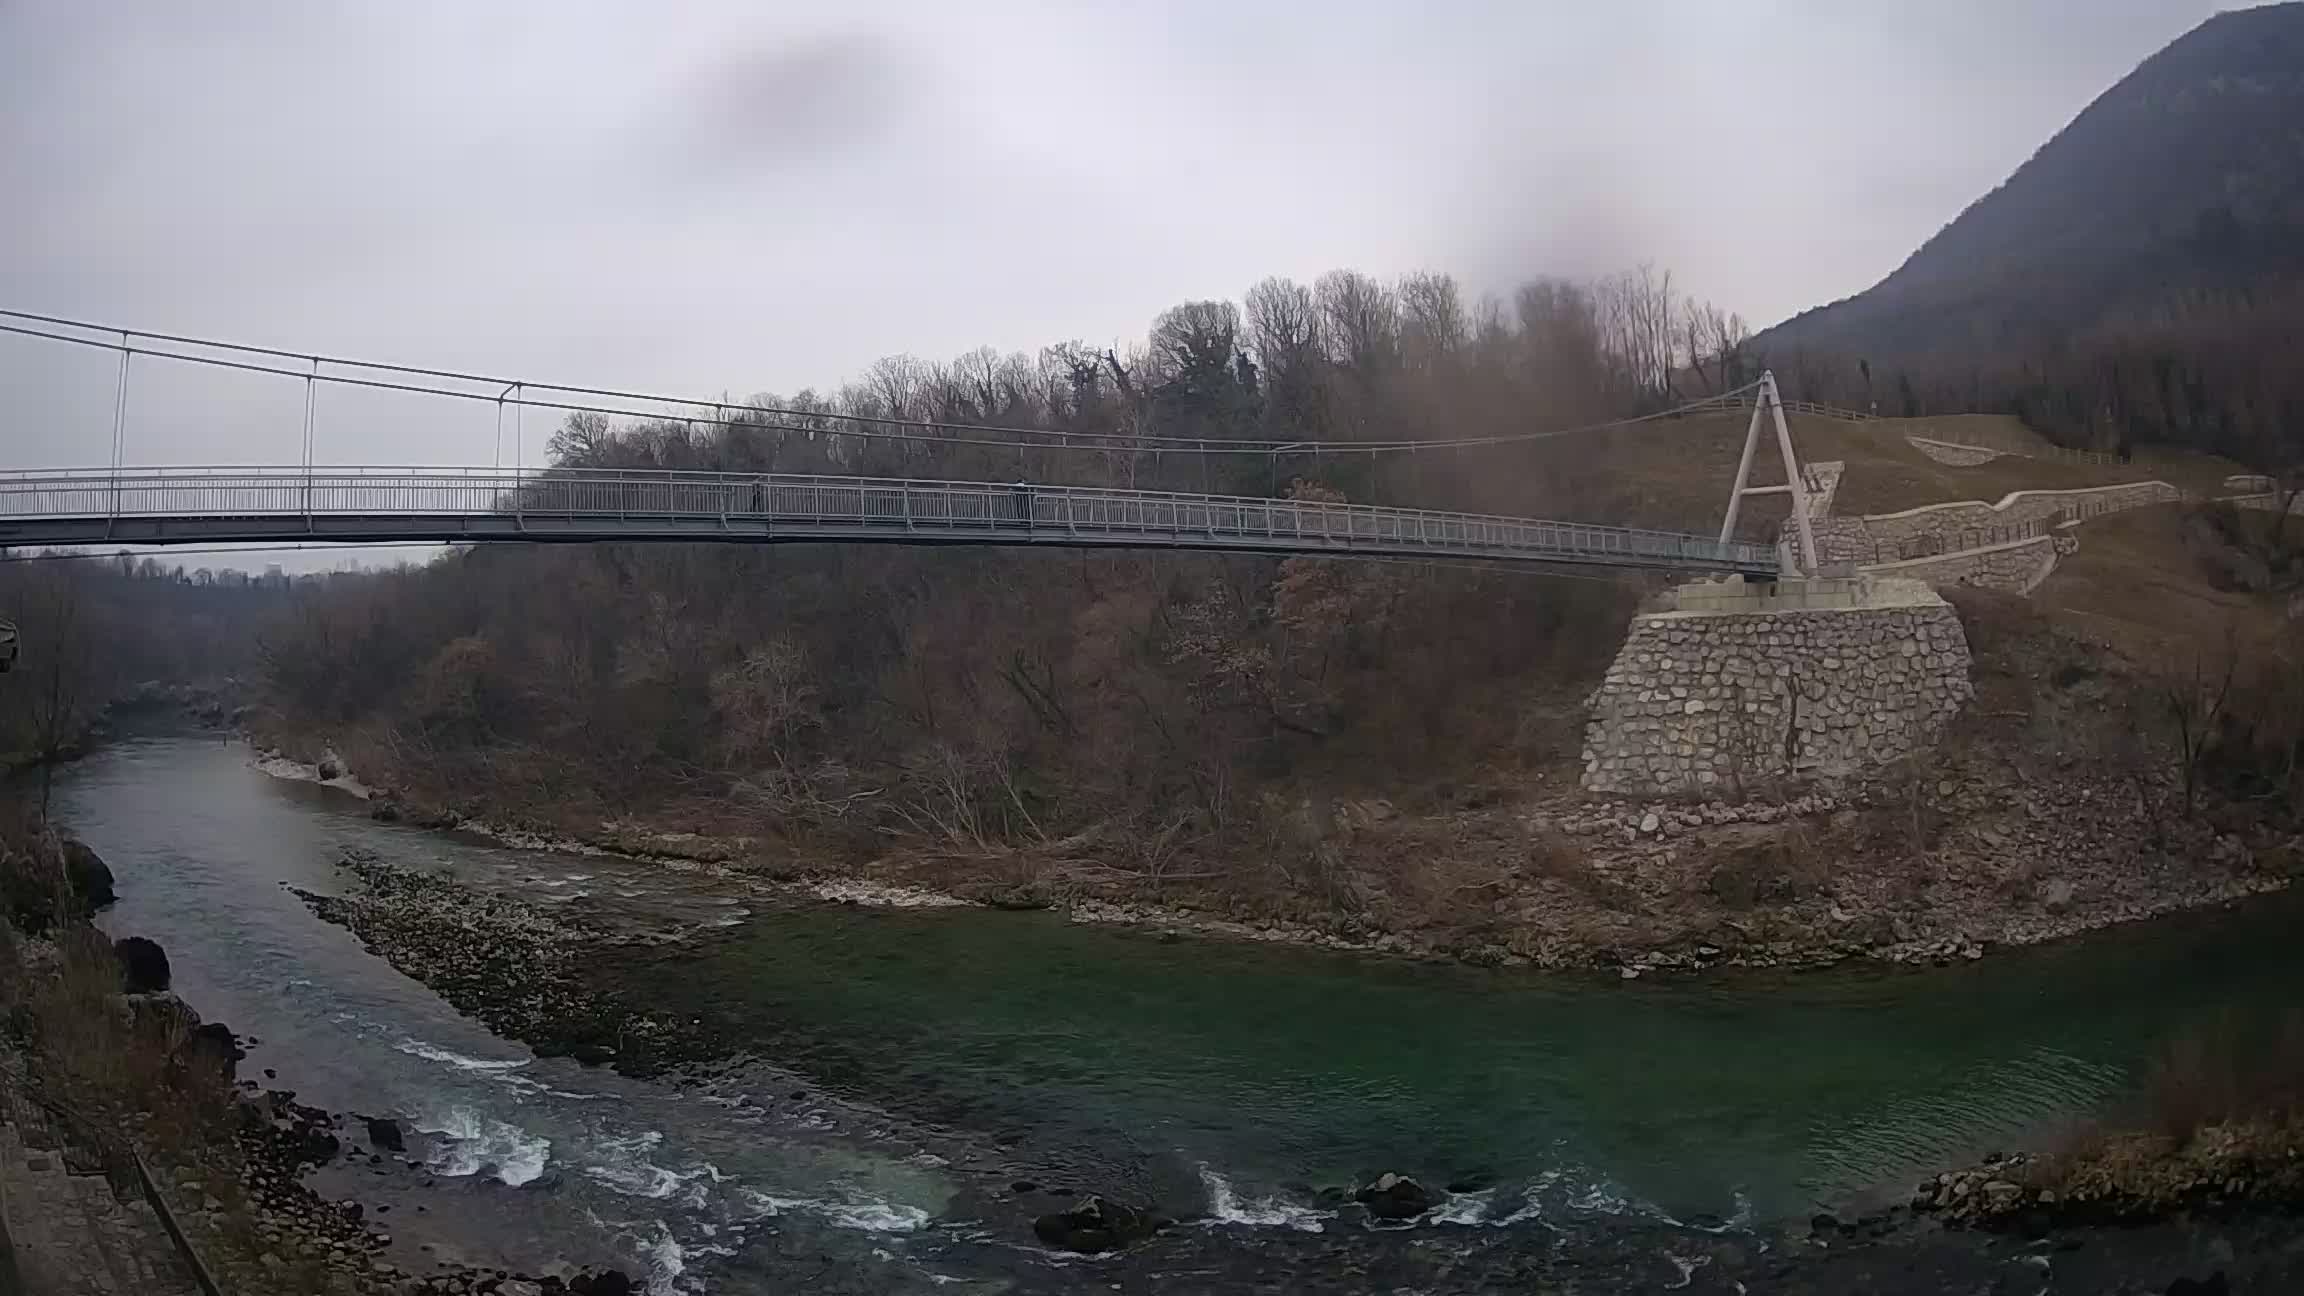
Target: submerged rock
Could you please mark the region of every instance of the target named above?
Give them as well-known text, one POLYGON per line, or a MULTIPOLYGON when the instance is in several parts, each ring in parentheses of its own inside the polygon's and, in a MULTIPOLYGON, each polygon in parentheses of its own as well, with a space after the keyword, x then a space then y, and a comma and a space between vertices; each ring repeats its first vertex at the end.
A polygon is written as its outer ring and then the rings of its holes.
POLYGON ((1412 1219, 1430 1210, 1436 1203, 1431 1194, 1415 1180, 1387 1172, 1370 1184, 1363 1186, 1355 1192, 1354 1199, 1364 1205, 1375 1218, 1394 1221, 1412 1219))
POLYGON ((1091 1195, 1074 1209, 1039 1216, 1033 1223, 1034 1234, 1047 1246, 1084 1253, 1096 1253, 1117 1250, 1150 1234, 1154 1228, 1154 1220, 1147 1213, 1091 1195))
POLYGON ((388 1118, 368 1118, 365 1123, 369 1141, 372 1146, 388 1151, 399 1152, 405 1150, 404 1137, 396 1121, 388 1118))

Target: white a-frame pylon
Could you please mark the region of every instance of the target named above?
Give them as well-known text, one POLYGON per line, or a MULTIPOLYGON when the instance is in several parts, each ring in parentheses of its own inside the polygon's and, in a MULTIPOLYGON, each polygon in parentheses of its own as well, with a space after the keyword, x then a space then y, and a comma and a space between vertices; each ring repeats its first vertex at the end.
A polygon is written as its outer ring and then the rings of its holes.
POLYGON ((1744 496, 1788 493, 1791 501, 1791 518, 1797 534, 1797 551, 1789 554, 1784 575, 1791 577, 1812 576, 1819 562, 1808 506, 1808 496, 1772 371, 1767 371, 1759 381, 1754 408, 1720 534, 1722 544, 1732 540, 1744 496), (1787 484, 1767 486, 1749 486, 1754 456, 1759 443, 1763 418, 1771 415, 1787 484))

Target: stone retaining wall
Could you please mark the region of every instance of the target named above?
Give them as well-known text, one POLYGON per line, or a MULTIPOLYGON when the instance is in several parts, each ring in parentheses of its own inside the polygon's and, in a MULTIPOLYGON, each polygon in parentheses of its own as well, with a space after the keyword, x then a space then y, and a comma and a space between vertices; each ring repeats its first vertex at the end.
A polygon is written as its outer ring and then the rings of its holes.
POLYGON ((2288 499, 2288 512, 2295 514, 2304 514, 2304 492, 2291 497, 2279 492, 2230 497, 2227 501, 2236 507, 2264 511, 2276 512, 2281 510, 2281 503, 2284 498, 2288 499))
POLYGON ((2038 490, 2013 492, 1995 504, 1971 501, 1926 506, 1891 514, 1868 515, 1862 519, 1872 540, 1895 541, 1926 536, 1943 537, 1973 531, 2051 520, 2068 511, 2092 515, 2181 499, 2181 492, 2174 486, 2158 480, 2113 486, 2067 490, 2038 490))
POLYGON ((1846 775, 1928 746, 1972 693, 1965 637, 1954 610, 1919 581, 1870 581, 1866 606, 1842 610, 1650 613, 1635 618, 1625 643, 1590 702, 1582 785, 1593 792, 1653 797, 1716 795, 1751 780, 1789 775, 1846 775))
POLYGON ((2009 453, 1998 449, 1937 441, 1917 436, 1906 436, 1907 443, 1933 461, 1951 466, 1978 466, 2009 453))
POLYGON ((1867 575, 1918 579, 1938 588, 1949 585, 1971 586, 2019 594, 2029 593, 2053 572, 2059 556, 2074 550, 2077 540, 2068 534, 2045 534, 2033 538, 1969 550, 1890 563, 1865 565, 1861 570, 1867 575))

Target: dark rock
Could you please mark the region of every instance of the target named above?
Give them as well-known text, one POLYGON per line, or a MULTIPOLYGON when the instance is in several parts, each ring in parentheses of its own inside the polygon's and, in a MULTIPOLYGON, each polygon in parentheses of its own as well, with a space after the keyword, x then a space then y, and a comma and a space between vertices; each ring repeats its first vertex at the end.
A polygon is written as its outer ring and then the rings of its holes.
POLYGON ((76 839, 67 837, 61 843, 67 881, 86 909, 93 911, 113 904, 116 900, 113 875, 102 859, 89 847, 76 839))
POLYGON ((335 759, 323 758, 317 765, 318 777, 323 780, 332 780, 341 777, 343 773, 342 767, 335 759))
POLYGON ((234 1076, 237 1062, 245 1057, 228 1027, 221 1023, 210 1022, 197 1026, 191 1031, 188 1043, 188 1052, 191 1057, 207 1061, 218 1068, 228 1080, 234 1076))
POLYGON ((297 1159, 314 1164, 323 1164, 335 1157, 341 1149, 340 1141, 333 1133, 325 1129, 309 1125, 300 1125, 294 1128, 292 1146, 297 1159))
POLYGON ((121 966, 123 992, 131 994, 164 992, 170 988, 171 972, 166 955, 158 943, 142 937, 127 937, 115 942, 114 952, 121 966))
POLYGON ((178 1035, 187 1039, 202 1023, 197 1011, 170 991, 124 994, 122 999, 128 1010, 133 1027, 145 1037, 159 1042, 165 1047, 172 1047, 178 1035))
POLYGON ((374 1147, 394 1152, 405 1151, 404 1135, 396 1122, 388 1118, 370 1118, 365 1122, 369 1141, 374 1147))
POLYGON ((1436 1204, 1431 1194, 1413 1179, 1387 1172, 1373 1182, 1358 1189, 1354 1194, 1354 1199, 1364 1205, 1375 1218, 1394 1221, 1412 1219, 1428 1211, 1436 1204))
POLYGON ((616 1051, 608 1046, 592 1043, 573 1044, 569 1049, 569 1056, 581 1064, 588 1066, 604 1065, 613 1062, 616 1057, 616 1051))
POLYGON ((1096 1253, 1117 1250, 1151 1233, 1155 1221, 1144 1212, 1092 1195, 1075 1208, 1038 1217, 1033 1224, 1035 1235, 1049 1247, 1084 1253, 1096 1253))
POLYGON ((1011 1193, 1022 1194, 1032 1193, 1038 1191, 1038 1185, 1034 1182, 1026 1180, 1019 1180, 1011 1183, 1010 1187, 1011 1193))
POLYGON ((591 1275, 588 1291, 583 1291, 581 1296, 631 1296, 636 1290, 631 1280, 619 1270, 607 1269, 591 1275))
POLYGON ((404 817, 404 813, 398 802, 388 801, 380 801, 371 808, 370 817, 374 820, 387 823, 398 822, 404 817))
POLYGON ((2217 1270, 2204 1280, 2179 1277, 2166 1287, 2166 1296, 2228 1296, 2230 1290, 2228 1281, 2223 1271, 2217 1270))
POLYGON ((1464 1173, 1449 1181, 1444 1185, 1445 1191, 1454 1194, 1483 1192, 1494 1186, 1496 1179, 1494 1172, 1485 1168, 1481 1168, 1464 1173))

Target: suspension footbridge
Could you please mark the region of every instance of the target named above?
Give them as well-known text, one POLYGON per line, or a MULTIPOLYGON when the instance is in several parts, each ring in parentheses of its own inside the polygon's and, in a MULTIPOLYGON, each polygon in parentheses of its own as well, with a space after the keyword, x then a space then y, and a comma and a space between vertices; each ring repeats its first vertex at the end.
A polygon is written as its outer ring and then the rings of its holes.
MULTIPOLYGON (((1786 565, 1778 546, 1683 532, 1379 505, 1080 485, 1046 480, 977 481, 653 468, 329 466, 315 462, 314 393, 332 384, 496 404, 500 432, 505 409, 538 408, 733 426, 761 426, 761 410, 598 389, 544 386, 477 375, 320 357, 0 311, 0 333, 118 353, 110 465, 0 472, 0 547, 113 545, 645 541, 1167 548, 1245 552, 1457 559, 1775 577, 1786 565), (132 360, 250 371, 304 384, 303 463, 277 466, 134 466, 123 462, 132 360)), ((1115 455, 1196 452, 1205 455, 1302 453, 1306 444, 1234 443, 882 419, 830 434, 1006 448, 1115 455)), ((1510 437, 1410 444, 1331 443, 1329 452, 1365 454, 1511 441, 1510 437)), ((1767 382, 1753 405, 1754 431, 1775 387, 1767 382)))

